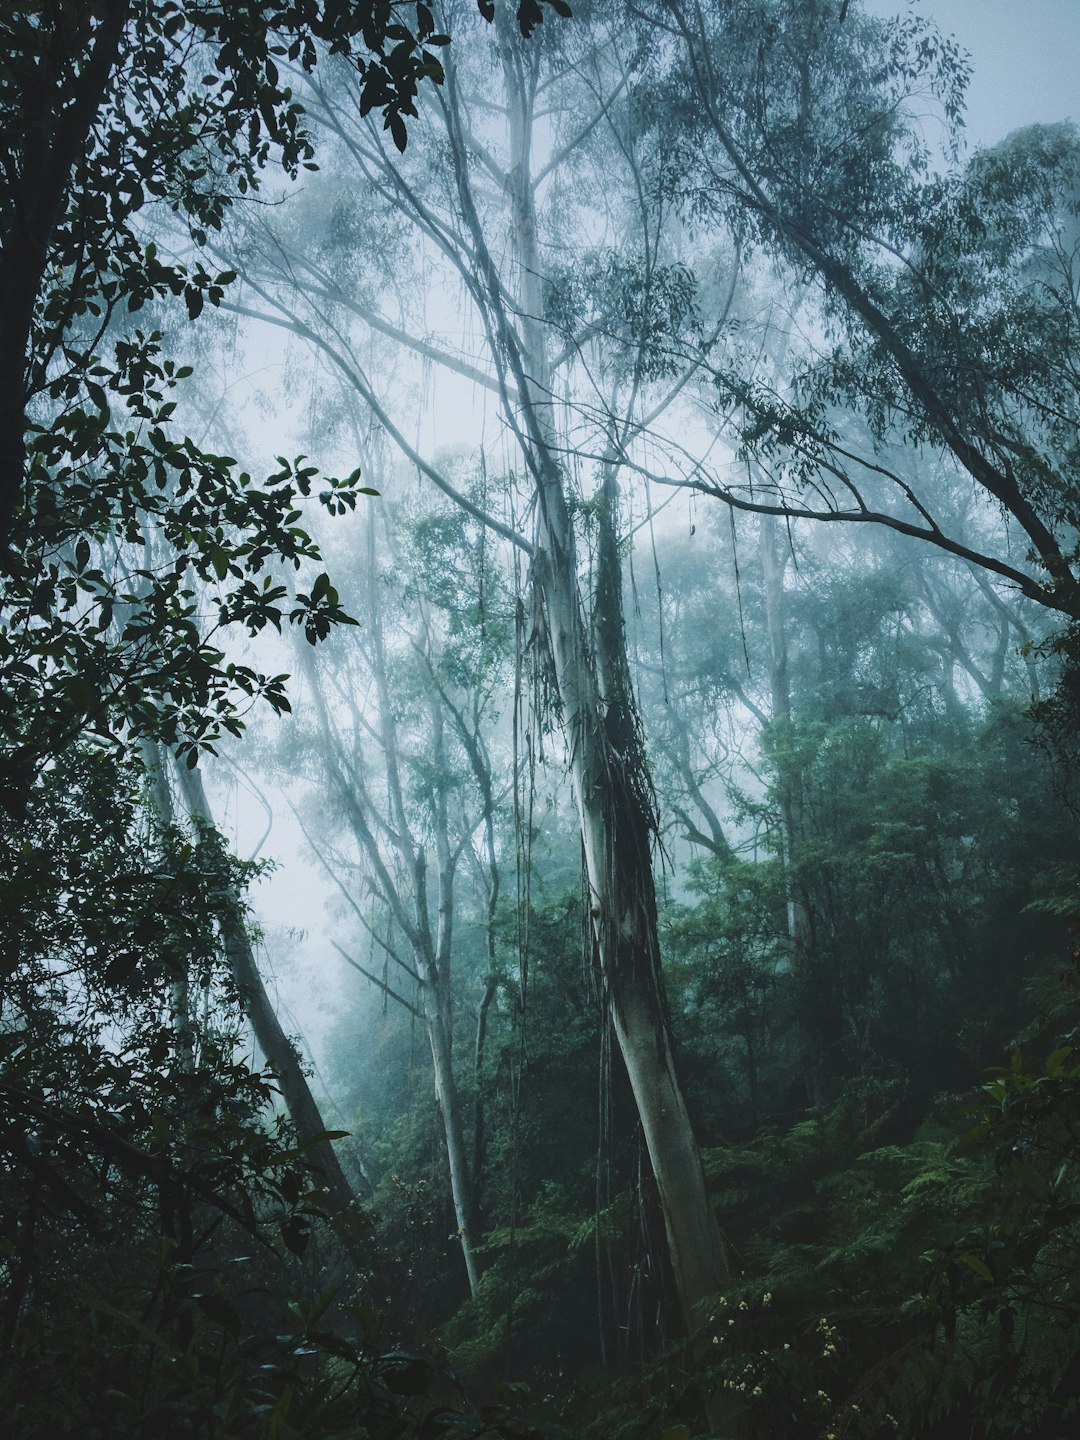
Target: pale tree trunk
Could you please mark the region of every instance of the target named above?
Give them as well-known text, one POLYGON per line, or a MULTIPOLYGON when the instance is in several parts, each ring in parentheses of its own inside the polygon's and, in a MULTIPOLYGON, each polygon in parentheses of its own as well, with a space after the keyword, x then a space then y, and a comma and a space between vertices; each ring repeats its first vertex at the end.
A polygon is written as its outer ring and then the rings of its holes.
MULTIPOLYGON (((195 1067, 195 1041, 190 1008, 190 975, 185 957, 177 956, 175 961, 181 968, 170 981, 170 1009, 181 1069, 190 1073, 195 1067)), ((140 743, 141 756, 146 774, 151 807, 164 841, 168 845, 168 838, 175 824, 173 801, 161 748, 157 742, 144 738, 140 743)))
POLYGON ((400 849, 413 877, 413 922, 409 932, 422 982, 421 991, 432 1057, 436 1093, 444 1132, 449 1178, 459 1238, 471 1295, 475 1293, 479 1278, 473 1210, 473 1191, 460 1102, 453 1066, 452 965, 456 857, 450 845, 445 780, 447 768, 443 717, 440 700, 433 687, 428 694, 436 785, 430 807, 437 862, 436 927, 432 935, 427 892, 425 851, 412 834, 405 807, 396 727, 391 703, 376 563, 374 516, 370 516, 368 529, 369 625, 381 734, 385 753, 395 830, 400 838, 400 849))
MULTIPOLYGON (((475 693, 472 698, 472 714, 468 716, 464 706, 456 704, 441 682, 429 651, 424 654, 432 694, 445 710, 466 753, 480 799, 483 834, 483 858, 476 857, 481 881, 486 896, 485 925, 487 969, 476 1021, 473 1062, 475 1088, 470 1191, 474 1224, 479 1210, 479 1195, 485 1162, 485 1109, 482 1078, 486 1047, 488 1015, 497 991, 496 952, 496 920, 501 884, 501 875, 496 851, 494 818, 495 808, 491 760, 481 733, 481 698, 475 693)), ((433 712, 440 752, 443 746, 443 717, 435 712, 436 703, 433 698, 433 712)), ((448 843, 449 829, 444 804, 440 819, 440 830, 449 860, 448 843)), ((446 965, 449 974, 450 951, 448 945, 446 965)), ((446 763, 444 756, 437 768, 442 769, 446 763)))
POLYGON ((800 995, 798 1010, 799 1043, 808 1104, 816 1110, 824 1103, 822 1039, 803 1002, 814 980, 808 972, 811 954, 809 913, 801 893, 796 861, 800 846, 798 807, 799 779, 791 753, 793 739, 784 582, 787 554, 781 534, 781 523, 777 517, 760 517, 760 548, 768 640, 771 717, 768 729, 774 746, 781 828, 781 864, 786 893, 787 931, 792 969, 800 995))
MULTIPOLYGON (((436 1093, 443 1122, 450 1179, 456 1219, 471 1295, 475 1293, 480 1276, 475 1251, 475 1230, 473 1212, 473 1185, 453 1064, 453 1029, 451 972, 454 902, 455 858, 451 852, 445 787, 439 784, 433 806, 438 879, 437 918, 434 949, 427 959, 423 995, 434 1068, 436 1093)), ((447 765, 442 716, 438 701, 433 695, 431 705, 435 770, 437 777, 446 775, 447 765)), ((416 915, 420 922, 420 895, 416 915)))
POLYGON ((694 805, 708 828, 703 831, 686 808, 677 803, 671 806, 673 812, 682 824, 685 836, 692 843, 706 849, 721 863, 731 863, 737 858, 734 850, 727 838, 718 815, 704 793, 695 772, 691 752, 689 726, 685 716, 673 712, 669 734, 669 759, 685 789, 687 800, 694 805))
POLYGON ((760 548, 769 650, 770 730, 778 749, 775 759, 778 773, 783 871, 788 882, 787 921, 789 939, 794 953, 804 933, 805 912, 793 882, 793 856, 797 847, 796 784, 789 756, 792 720, 784 586, 787 552, 778 541, 779 520, 764 515, 760 520, 760 548))
MULTIPOLYGON (((329 1140, 317 1140, 327 1129, 302 1069, 297 1052, 284 1032, 264 985, 247 932, 243 908, 238 894, 230 887, 225 887, 224 945, 229 967, 260 1050, 277 1078, 287 1109, 301 1141, 309 1143, 308 1156, 322 1175, 329 1197, 330 1212, 340 1217, 352 1207, 356 1198, 329 1140)), ((218 834, 199 771, 178 760, 174 768, 186 808, 197 827, 208 835, 218 834)))
POLYGON ((485 923, 487 962, 488 966, 483 995, 478 1009, 474 1050, 474 1075, 475 1091, 473 1125, 473 1163, 474 1199, 479 1201, 480 1187, 486 1161, 486 1131, 483 1081, 488 1015, 497 990, 495 925, 501 878, 495 847, 493 795, 490 766, 477 744, 467 746, 482 796, 485 849, 487 899, 485 923))
POLYGON ((485 1173, 487 1149, 486 1111, 483 1070, 485 1061, 488 1017, 491 1005, 497 993, 497 977, 492 973, 486 978, 484 991, 479 1005, 476 1024, 473 1062, 475 1087, 473 1120, 472 1174, 474 1181, 474 1200, 478 1214, 483 1215, 483 1193, 481 1187, 485 1173))
MULTIPOLYGON (((457 857, 450 844, 445 792, 438 787, 432 800, 430 819, 436 850, 435 926, 433 931, 429 909, 427 849, 414 834, 405 802, 398 735, 389 689, 380 597, 375 567, 374 520, 369 521, 367 562, 370 576, 366 621, 378 719, 378 740, 384 759, 390 824, 383 823, 363 776, 338 739, 309 647, 299 651, 323 739, 325 762, 359 851, 364 855, 374 886, 410 945, 413 963, 406 971, 418 988, 432 1057, 435 1090, 442 1126, 452 1202, 470 1293, 475 1293, 480 1273, 475 1247, 474 1184, 453 1063, 452 1010, 452 972, 454 887, 457 857), (384 857, 380 836, 392 847, 407 877, 407 889, 398 883, 384 857)), ((445 774, 446 761, 440 701, 433 688, 429 699, 436 774, 445 774)))
POLYGON ((609 999, 614 1031, 633 1091, 660 1198, 675 1285, 687 1331, 693 1335, 703 1322, 702 1305, 719 1289, 727 1275, 726 1256, 707 1194, 702 1164, 675 1069, 662 973, 652 859, 655 830, 653 799, 627 661, 622 606, 622 580, 616 526, 618 498, 613 467, 608 466, 598 516, 597 579, 592 628, 595 686, 580 645, 559 644, 555 670, 580 697, 576 721, 569 733, 575 793, 584 837, 594 936, 609 999))
POLYGON ((673 1280, 687 1334, 695 1335, 703 1323, 702 1307, 722 1286, 728 1271, 724 1249, 708 1198, 701 1159, 676 1073, 661 971, 652 854, 655 826, 650 785, 640 740, 640 723, 626 663, 613 474, 601 513, 602 577, 594 609, 593 652, 582 611, 576 544, 556 442, 552 384, 542 318, 544 310, 530 159, 533 78, 516 47, 504 48, 503 63, 511 132, 511 160, 507 180, 517 283, 515 324, 504 305, 503 291, 471 193, 462 128, 455 118, 456 87, 449 71, 448 115, 458 193, 518 400, 515 428, 522 436, 537 495, 533 572, 560 704, 589 885, 591 922, 599 969, 610 1000, 613 1027, 635 1099, 663 1213, 673 1280))

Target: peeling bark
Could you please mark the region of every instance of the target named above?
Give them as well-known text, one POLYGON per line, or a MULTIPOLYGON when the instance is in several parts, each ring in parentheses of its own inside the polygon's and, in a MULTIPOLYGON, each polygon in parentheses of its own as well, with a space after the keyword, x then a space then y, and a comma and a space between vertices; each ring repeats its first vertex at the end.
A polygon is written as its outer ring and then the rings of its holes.
MULTIPOLYGON (((616 466, 608 465, 599 517, 598 581, 587 627, 579 586, 577 550, 552 415, 552 380, 543 325, 542 275, 530 163, 532 104, 536 81, 513 46, 503 49, 503 74, 509 109, 511 154, 507 183, 517 280, 516 327, 504 307, 503 293, 469 189, 463 140, 450 118, 458 191, 519 402, 516 428, 524 439, 538 502, 532 579, 538 596, 560 707, 589 883, 591 924, 598 970, 609 997, 614 1031, 634 1095, 660 1199, 673 1277, 685 1331, 693 1336, 702 1325, 702 1304, 719 1289, 728 1272, 724 1248, 708 1198, 702 1164, 676 1071, 661 968, 652 854, 656 825, 636 703, 627 666, 616 521, 617 499, 616 466)), ((456 99, 452 74, 449 80, 451 107, 456 99)))

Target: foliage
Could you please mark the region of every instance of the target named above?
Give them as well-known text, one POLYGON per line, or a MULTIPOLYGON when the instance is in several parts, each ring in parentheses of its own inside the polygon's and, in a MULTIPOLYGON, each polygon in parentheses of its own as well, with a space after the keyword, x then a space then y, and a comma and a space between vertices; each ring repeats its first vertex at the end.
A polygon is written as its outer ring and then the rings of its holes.
POLYGON ((775 357, 789 345, 736 327, 728 352, 702 359, 718 390, 715 412, 755 471, 749 480, 695 474, 688 483, 740 509, 892 526, 1008 577, 1036 602, 1069 617, 1077 610, 1072 511, 1075 493, 1076 370, 1074 356, 1077 136, 1070 125, 1035 126, 961 162, 959 140, 968 65, 958 43, 918 16, 882 19, 854 5, 761 2, 738 6, 632 8, 640 29, 667 23, 677 39, 664 59, 644 67, 639 104, 642 124, 655 125, 679 163, 670 184, 689 222, 735 235, 757 258, 771 289, 782 288, 826 338, 823 351, 803 344, 775 375, 775 357), (1029 567, 1010 561, 1006 526, 990 548, 970 547, 940 520, 937 494, 921 483, 914 458, 936 452, 996 505, 1030 548, 1029 567), (946 161, 936 165, 923 121, 929 101, 943 123, 946 161))
MULTIPOLYGON (((664 9, 664 43, 638 5, 617 40, 594 7, 529 51, 500 16, 485 51, 442 70, 443 38, 426 6, 102 4, 0 19, 11 57, 0 75, 3 258, 0 360, 17 371, 0 428, 21 435, 0 621, 0 844, 0 1399, 13 1434, 252 1437, 568 1435, 690 1440, 708 1404, 715 1431, 772 1438, 1068 1434, 1080 1390, 1077 1134, 1080 1076, 1072 990, 1060 994, 1062 926, 1076 927, 1074 835, 1021 711, 1057 662, 1061 687, 1034 712, 1060 761, 1075 747, 1075 632, 1055 637, 982 574, 922 563, 886 532, 866 552, 764 522, 701 524, 696 550, 614 477, 689 459, 691 403, 734 439, 750 505, 794 510, 811 489, 831 508, 891 490, 885 520, 913 505, 926 534, 1012 581, 1042 608, 1073 611, 1075 132, 1042 126, 936 173, 909 109, 929 92, 955 126, 966 72, 958 51, 916 20, 890 24, 814 0, 664 9), (676 1337, 657 1185, 598 975, 577 818, 555 774, 544 615, 522 602, 521 477, 459 452, 428 465, 448 503, 381 503, 361 553, 347 525, 324 570, 309 511, 351 512, 375 474, 326 480, 300 455, 264 479, 191 438, 188 372, 170 353, 175 328, 236 297, 224 221, 280 161, 289 187, 316 158, 293 80, 337 123, 332 94, 311 72, 323 52, 352 60, 361 123, 345 135, 383 191, 315 185, 274 234, 305 276, 324 355, 375 367, 363 344, 388 277, 407 311, 414 239, 390 201, 416 180, 420 222, 482 295, 492 355, 450 347, 425 318, 412 352, 514 392, 502 419, 521 425, 530 376, 500 370, 513 346, 548 363, 557 443, 523 447, 567 505, 565 539, 582 542, 566 610, 590 665, 610 643, 608 766, 627 764, 625 618, 670 843, 655 1024, 670 1027, 733 1273, 700 1308, 701 1335, 676 1337), (332 1214, 314 1152, 340 1132, 302 1136, 281 1113, 275 1077, 246 1059, 231 947, 253 869, 173 822, 163 752, 191 761, 239 733, 256 700, 287 711, 286 678, 239 648, 288 628, 323 646, 319 666, 300 648, 311 709, 277 753, 286 784, 315 779, 299 814, 341 899, 352 980, 333 1041, 336 1100, 353 1114, 371 1204, 332 1214), (517 68, 524 113, 543 93, 553 164, 538 160, 534 307, 460 245, 452 191, 494 209, 518 189, 488 109, 468 136, 416 127, 421 154, 396 158, 424 82, 447 80, 436 114, 465 124, 479 77, 517 68), (648 526, 657 605, 593 584, 648 526), (756 315, 755 285, 780 279, 815 350, 756 315), (968 493, 974 478, 1042 557, 1023 570, 968 493), (724 310, 714 253, 732 242, 745 266, 724 310), (464 1193, 475 1211, 475 1293, 463 1283, 464 1193), (980 1067, 1004 1045, 1013 1055, 971 1095, 980 1067)), ((320 410, 376 464, 390 419, 355 424, 355 397, 324 390, 320 410)))

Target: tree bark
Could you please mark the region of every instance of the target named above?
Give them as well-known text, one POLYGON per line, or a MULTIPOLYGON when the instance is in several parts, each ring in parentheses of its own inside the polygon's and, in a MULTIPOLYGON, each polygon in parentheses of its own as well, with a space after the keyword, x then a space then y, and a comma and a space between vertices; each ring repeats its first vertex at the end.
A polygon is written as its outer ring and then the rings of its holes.
MULTIPOLYGON (((328 1193, 330 1213, 340 1217, 352 1207, 356 1198, 329 1140, 310 1142, 328 1130, 304 1074, 296 1050, 284 1032, 262 980, 247 932, 241 900, 232 887, 225 889, 226 911, 224 938, 227 960, 260 1049, 277 1077, 285 1103, 301 1140, 309 1144, 308 1156, 321 1173, 328 1193)), ((187 809, 198 828, 209 835, 218 834, 199 771, 179 761, 174 768, 187 809)))
POLYGON ((798 808, 799 779, 790 750, 793 735, 784 588, 786 555, 780 543, 778 518, 764 515, 760 520, 760 548, 769 650, 769 672, 771 715, 768 730, 776 771, 781 834, 781 865, 786 893, 786 920, 792 970, 800 996, 798 1011, 799 1041, 807 1103, 814 1110, 824 1103, 822 1042, 804 1003, 813 982, 809 972, 811 952, 809 914, 800 887, 796 864, 800 843, 798 808))
POLYGON ((21 499, 26 459, 25 436, 26 375, 34 311, 48 259, 49 244, 63 209, 73 167, 85 147, 118 60, 130 8, 129 0, 108 0, 85 57, 67 88, 62 72, 76 61, 72 46, 88 39, 83 33, 83 22, 74 22, 66 12, 47 24, 50 35, 33 94, 25 93, 23 161, 8 198, 9 213, 0 250, 0 551, 8 544, 12 521, 21 499))
MULTIPOLYGON (((190 978, 186 960, 177 956, 177 963, 183 967, 170 981, 170 998, 173 1027, 182 1071, 192 1072, 195 1067, 195 1037, 191 1019, 190 996, 190 978)), ((144 739, 139 743, 146 772, 151 807, 166 843, 175 823, 175 813, 165 765, 160 746, 152 740, 144 739)))
POLYGON ((661 1203, 675 1289, 687 1334, 700 1331, 703 1303, 719 1290, 728 1272, 724 1248, 707 1195, 703 1167, 676 1072, 662 977, 652 859, 656 820, 626 656, 616 524, 615 468, 609 465, 599 517, 599 574, 592 619, 592 647, 582 608, 575 535, 566 495, 552 413, 552 383, 543 324, 542 274, 531 172, 531 113, 535 82, 516 47, 504 44, 502 60, 510 123, 510 164, 507 179, 516 275, 516 327, 512 324, 471 193, 465 162, 465 141, 454 119, 456 96, 452 71, 448 72, 450 130, 458 191, 511 373, 519 403, 514 427, 524 438, 537 496, 533 582, 538 593, 561 711, 589 883, 591 924, 599 973, 610 998, 613 1027, 634 1096, 661 1203))

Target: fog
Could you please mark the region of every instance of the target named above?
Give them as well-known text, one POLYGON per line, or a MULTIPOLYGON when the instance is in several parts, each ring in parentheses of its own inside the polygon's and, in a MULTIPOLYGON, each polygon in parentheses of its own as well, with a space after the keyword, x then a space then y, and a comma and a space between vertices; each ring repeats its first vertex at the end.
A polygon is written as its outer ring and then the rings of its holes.
MULTIPOLYGON (((1076 107, 1075 60, 1080 51, 1080 12, 1067 0, 1021 8, 1001 0, 947 0, 910 7, 933 21, 968 52, 973 70, 965 93, 964 140, 969 147, 992 145, 1022 126, 1072 118, 1076 107)), ((254 913, 267 935, 266 957, 276 992, 309 1052, 323 1063, 324 1038, 348 977, 329 949, 335 922, 326 915, 335 900, 334 888, 310 858, 298 827, 272 777, 263 774, 257 781, 259 793, 273 797, 273 825, 259 852, 273 862, 274 870, 251 889, 254 913)), ((329 375, 316 356, 306 372, 296 344, 265 325, 244 328, 221 371, 234 375, 238 355, 243 376, 229 382, 242 394, 256 383, 262 403, 229 403, 230 424, 249 441, 258 433, 263 443, 245 450, 245 461, 256 470, 270 466, 277 452, 326 454, 315 397, 329 375)), ((413 387, 417 449, 431 459, 449 452, 471 453, 477 441, 490 447, 499 427, 492 419, 491 404, 461 377, 414 366, 406 383, 413 387)), ((239 854, 249 855, 265 832, 265 810, 250 786, 226 769, 214 777, 220 817, 239 854)), ((461 308, 461 295, 438 285, 422 296, 426 331, 462 353, 475 354, 480 342, 471 316, 461 308)), ((668 502, 651 526, 670 534, 688 533, 701 515, 692 498, 668 502)), ((876 0, 865 8, 885 18, 898 12, 886 0, 876 0)), ((423 484, 402 470, 387 491, 423 484)), ((644 543, 638 519, 628 524, 638 551, 644 543)), ((651 582, 645 606, 656 608, 651 582)), ((343 467, 353 459, 346 449, 340 453, 343 467)), ((652 559, 643 553, 638 562, 650 569, 652 559)))
POLYGON ((947 1437, 1064 1436, 1078 1403, 1075 786, 1080 604, 1080 134, 1074 126, 1080 11, 1075 4, 883 0, 497 7, 455 1, 405 18, 255 7, 251 26, 189 6, 7 22, 4 296, 36 289, 15 354, 18 436, 4 526, 2 819, 11 861, 4 898, 2 1332, 22 1434, 293 1436, 947 1437))

